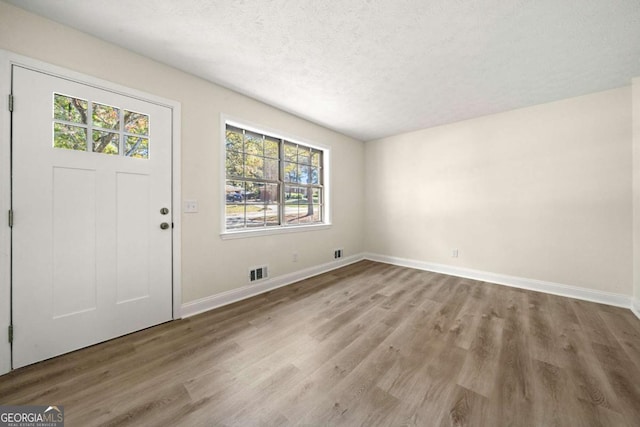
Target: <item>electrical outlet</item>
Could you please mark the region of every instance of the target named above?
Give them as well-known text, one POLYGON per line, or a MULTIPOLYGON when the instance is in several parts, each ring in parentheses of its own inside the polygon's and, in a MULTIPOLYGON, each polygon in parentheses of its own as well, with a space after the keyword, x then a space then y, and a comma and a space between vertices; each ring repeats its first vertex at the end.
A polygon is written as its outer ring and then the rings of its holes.
POLYGON ((337 259, 342 258, 343 254, 343 249, 337 249, 335 250, 334 251, 334 259, 337 259))
POLYGON ((294 263, 298 262, 298 253, 296 252, 295 251, 292 255, 292 262, 294 262, 294 263))
POLYGON ((459 254, 459 250, 457 249, 453 249, 452 252, 452 257, 454 258, 458 258, 459 254))

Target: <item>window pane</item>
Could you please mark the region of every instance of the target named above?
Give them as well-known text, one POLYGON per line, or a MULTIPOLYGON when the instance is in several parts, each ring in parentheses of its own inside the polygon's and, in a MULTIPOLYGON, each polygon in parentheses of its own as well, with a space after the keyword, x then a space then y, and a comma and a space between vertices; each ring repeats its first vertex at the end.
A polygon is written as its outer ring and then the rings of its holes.
POLYGON ((131 136, 127 136, 125 139, 125 156, 129 157, 140 158, 145 158, 145 159, 149 157, 149 139, 147 138, 131 136))
POLYGON ((243 152, 243 136, 241 130, 235 130, 235 128, 231 128, 227 125, 226 136, 226 149, 227 151, 231 150, 239 152, 243 152))
POLYGON ((280 204, 271 204, 266 206, 265 218, 266 226, 280 226, 279 215, 279 210, 280 204))
POLYGON ((299 177, 300 181, 299 182, 304 184, 308 184, 312 183, 311 180, 312 180, 311 175, 310 167, 305 165, 299 165, 298 169, 299 171, 299 177))
POLYGON ((320 157, 320 152, 314 150, 311 155, 311 164, 316 167, 320 167, 320 161, 321 155, 320 157))
POLYGON ((299 204, 300 199, 305 199, 306 193, 306 189, 303 187, 291 186, 287 185, 285 188, 285 203, 288 205, 299 204))
POLYGON ((83 151, 87 151, 87 130, 82 127, 74 126, 58 123, 54 123, 54 136, 53 147, 58 148, 83 151))
POLYGON ((310 179, 309 183, 312 184, 320 184, 320 178, 319 169, 314 167, 311 167, 310 170, 310 179))
POLYGON ((264 178, 264 159, 265 158, 247 154, 245 157, 245 176, 253 178, 264 178))
POLYGON ((145 136, 149 134, 149 116, 141 113, 138 113, 125 110, 124 115, 124 126, 126 132, 145 136))
POLYGON ((310 151, 310 149, 305 147, 300 147, 299 145, 298 150, 298 163, 305 164, 309 164, 311 160, 310 151))
POLYGON ((311 191, 312 198, 312 202, 315 204, 319 204, 323 203, 321 192, 321 189, 317 188, 312 188, 311 191))
POLYGON ((264 159, 264 178, 268 180, 272 180, 274 181, 278 180, 279 175, 278 164, 278 160, 274 159, 270 159, 266 158, 268 159, 264 159))
POLYGON ((264 140, 265 148, 265 156, 267 157, 276 159, 279 158, 279 140, 273 138, 267 137, 265 137, 265 142, 264 140))
POLYGON ((258 199, 266 204, 270 204, 279 203, 280 199, 279 184, 266 184, 262 187, 262 191, 258 199))
POLYGON ((120 122, 119 109, 115 107, 105 105, 97 103, 93 103, 93 113, 92 117, 94 126, 106 129, 119 130, 120 128, 120 122))
POLYGON ((233 151, 226 151, 226 177, 244 177, 244 167, 243 154, 239 152, 233 151))
POLYGON ((263 139, 262 135, 256 134, 251 132, 245 131, 245 152, 249 154, 257 155, 262 156, 264 155, 264 146, 263 139))
POLYGON ((225 208, 226 222, 226 229, 233 229, 244 228, 244 205, 235 204, 231 204, 227 203, 225 208))
POLYGON ((284 162, 284 181, 287 182, 299 183, 298 165, 295 163, 284 162))
POLYGON ((297 162, 297 146, 290 143, 285 143, 284 148, 284 152, 285 160, 291 162, 297 162))
POLYGON ((100 131, 94 130, 92 134, 93 144, 93 151, 98 153, 111 154, 117 155, 119 152, 119 133, 100 131))
POLYGON ((245 186, 244 182, 240 181, 227 181, 225 186, 226 194, 226 202, 234 204, 235 203, 244 202, 245 186))
POLYGON ((87 124, 87 116, 88 102, 82 99, 70 97, 54 93, 54 119, 83 124, 87 124))

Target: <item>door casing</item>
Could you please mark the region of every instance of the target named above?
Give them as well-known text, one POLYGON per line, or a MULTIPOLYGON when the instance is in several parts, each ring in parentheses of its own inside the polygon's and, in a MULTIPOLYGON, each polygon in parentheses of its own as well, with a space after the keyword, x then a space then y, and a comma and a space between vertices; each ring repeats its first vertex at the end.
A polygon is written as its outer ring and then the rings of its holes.
MULTIPOLYGON (((11 207, 11 116, 8 105, 9 94, 11 93, 11 69, 14 64, 37 71, 41 71, 81 83, 165 106, 171 109, 172 113, 172 206, 173 218, 172 241, 172 294, 173 319, 181 319, 181 199, 180 164, 181 106, 179 102, 171 100, 120 85, 0 49, 0 95, 2 99, 0 110, 0 375, 11 371, 11 346, 7 339, 9 326, 11 321, 11 231, 8 221, 8 213, 11 207)), ((21 100, 15 99, 15 108, 19 108, 21 100)), ((20 334, 19 327, 15 327, 14 334, 20 334)))

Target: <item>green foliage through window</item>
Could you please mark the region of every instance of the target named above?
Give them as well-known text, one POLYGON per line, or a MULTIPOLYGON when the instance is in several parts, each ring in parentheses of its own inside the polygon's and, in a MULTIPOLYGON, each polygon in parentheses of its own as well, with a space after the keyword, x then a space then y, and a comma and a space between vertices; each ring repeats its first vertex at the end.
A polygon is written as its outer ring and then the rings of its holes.
POLYGON ((237 230, 323 223, 324 201, 322 150, 227 124, 225 138, 226 157, 225 214, 227 230, 237 230))
POLYGON ((126 157, 149 158, 149 127, 150 117, 146 114, 125 110, 118 107, 85 100, 80 98, 54 93, 53 98, 53 147, 58 148, 79 151, 86 151, 114 155, 122 155, 126 157), (91 134, 90 145, 88 139, 91 134))

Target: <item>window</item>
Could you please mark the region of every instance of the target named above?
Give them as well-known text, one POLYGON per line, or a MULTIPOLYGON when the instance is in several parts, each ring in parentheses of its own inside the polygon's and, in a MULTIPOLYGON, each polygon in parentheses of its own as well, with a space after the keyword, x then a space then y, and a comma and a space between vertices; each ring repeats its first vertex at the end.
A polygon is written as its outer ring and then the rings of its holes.
POLYGON ((252 130, 226 122, 225 135, 226 175, 225 186, 225 232, 267 229, 274 229, 295 226, 325 224, 326 190, 324 184, 325 164, 325 150, 283 138, 252 130))
POLYGON ((53 93, 53 147, 57 148, 106 154, 148 159, 149 155, 149 116, 145 114, 121 109, 120 108, 65 95, 53 93))

